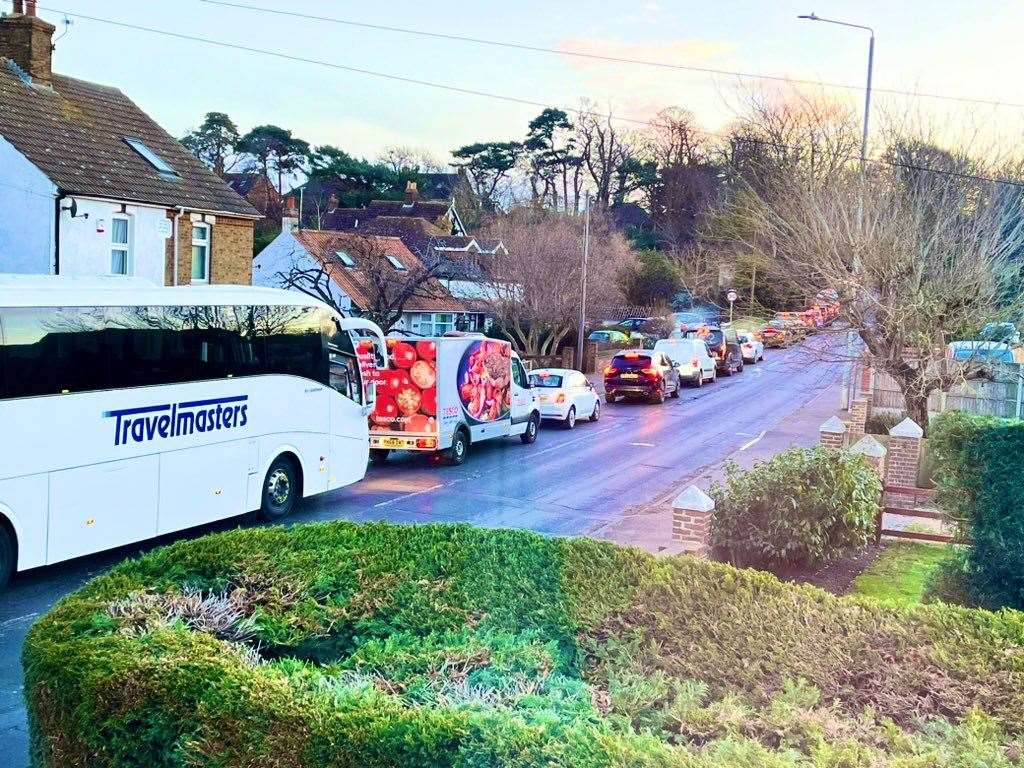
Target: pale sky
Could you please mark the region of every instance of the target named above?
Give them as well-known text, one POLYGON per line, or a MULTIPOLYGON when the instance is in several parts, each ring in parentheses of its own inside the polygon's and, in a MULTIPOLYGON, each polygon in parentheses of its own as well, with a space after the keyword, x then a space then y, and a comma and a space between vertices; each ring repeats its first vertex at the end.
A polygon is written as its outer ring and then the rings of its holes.
MULTIPOLYGON (((1019 37, 1024 26, 1024 3, 957 0, 830 0, 758 0, 598 2, 521 0, 517 3, 308 0, 231 0, 369 23, 714 68, 856 84, 865 79, 868 35, 864 32, 795 18, 805 12, 873 26, 876 33, 875 86, 1024 103, 1024 58, 1019 37)), ((121 88, 176 137, 195 126, 209 110, 228 112, 243 131, 262 123, 276 123, 314 144, 332 143, 356 155, 372 157, 390 144, 424 147, 445 161, 451 149, 473 141, 519 139, 540 108, 502 102, 114 27, 77 18, 69 32, 57 45, 54 68, 65 74, 121 88)), ((739 79, 621 64, 613 64, 282 17, 207 4, 197 0, 40 0, 42 17, 60 24, 59 9, 402 76, 564 106, 589 98, 623 116, 647 120, 663 106, 690 108, 707 129, 720 129, 733 113, 739 79)), ((1021 144, 1024 110, 878 96, 877 110, 922 110, 947 125, 998 126, 1004 137, 1021 144)), ((864 94, 836 91, 860 104, 864 94)))

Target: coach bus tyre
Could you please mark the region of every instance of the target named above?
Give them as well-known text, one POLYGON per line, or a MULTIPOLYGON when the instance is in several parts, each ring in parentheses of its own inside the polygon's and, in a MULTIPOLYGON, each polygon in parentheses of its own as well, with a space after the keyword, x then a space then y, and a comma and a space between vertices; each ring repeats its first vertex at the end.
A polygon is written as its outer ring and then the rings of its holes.
POLYGON ((370 449, 369 456, 371 463, 375 465, 381 465, 387 462, 390 453, 390 449, 370 449))
POLYGON ((465 463, 468 454, 470 443, 469 436, 465 429, 459 427, 454 434, 451 448, 446 452, 446 456, 448 463, 454 466, 460 466, 465 463))
POLYGON ((260 518, 266 521, 276 521, 284 518, 293 512, 301 495, 301 490, 298 471, 293 460, 285 456, 280 456, 270 465, 263 486, 262 503, 260 511, 260 518))
POLYGON ((533 413, 530 417, 526 429, 520 437, 523 444, 532 444, 536 442, 539 429, 540 418, 537 413, 533 413))
POLYGON ((4 588, 14 571, 15 565, 15 555, 16 549, 13 537, 9 530, 4 526, 0 524, 0 588, 4 588))

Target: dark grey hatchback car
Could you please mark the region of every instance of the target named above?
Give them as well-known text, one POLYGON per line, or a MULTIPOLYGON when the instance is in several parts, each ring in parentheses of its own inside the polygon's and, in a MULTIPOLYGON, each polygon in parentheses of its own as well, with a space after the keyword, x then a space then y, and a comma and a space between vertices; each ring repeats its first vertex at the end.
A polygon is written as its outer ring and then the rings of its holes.
POLYGON ((604 384, 606 401, 613 404, 619 396, 630 398, 642 398, 658 403, 664 402, 666 396, 679 397, 681 383, 677 367, 662 353, 651 350, 642 349, 638 350, 628 350, 618 353, 604 370, 604 384))

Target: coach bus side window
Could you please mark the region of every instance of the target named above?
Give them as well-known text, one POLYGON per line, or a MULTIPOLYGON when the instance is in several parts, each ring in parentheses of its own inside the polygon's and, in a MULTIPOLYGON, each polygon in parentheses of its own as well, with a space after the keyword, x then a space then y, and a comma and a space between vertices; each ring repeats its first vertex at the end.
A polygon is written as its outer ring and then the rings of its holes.
POLYGON ((4 312, 5 343, 8 381, 7 397, 24 397, 100 390, 110 386, 110 363, 104 336, 104 311, 97 308, 11 308, 4 312))

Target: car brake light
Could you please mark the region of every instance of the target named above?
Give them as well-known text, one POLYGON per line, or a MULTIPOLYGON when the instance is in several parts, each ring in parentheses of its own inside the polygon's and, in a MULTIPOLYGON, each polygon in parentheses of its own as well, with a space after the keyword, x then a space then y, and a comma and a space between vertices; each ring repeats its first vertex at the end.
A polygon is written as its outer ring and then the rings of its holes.
POLYGON ((556 402, 557 404, 561 404, 565 402, 566 398, 564 393, 561 393, 557 395, 556 402))
POLYGON ((624 358, 634 359, 639 357, 639 354, 635 352, 624 353, 624 358))
POLYGON ((650 377, 657 378, 659 375, 659 370, 652 368, 645 368, 640 372, 643 374, 650 377))
POLYGON ((614 375, 616 369, 612 366, 606 366, 604 369, 604 376, 608 377, 614 375))
POLYGON ((416 447, 419 449, 432 449, 437 447, 437 442, 435 438, 421 438, 416 440, 416 447))

